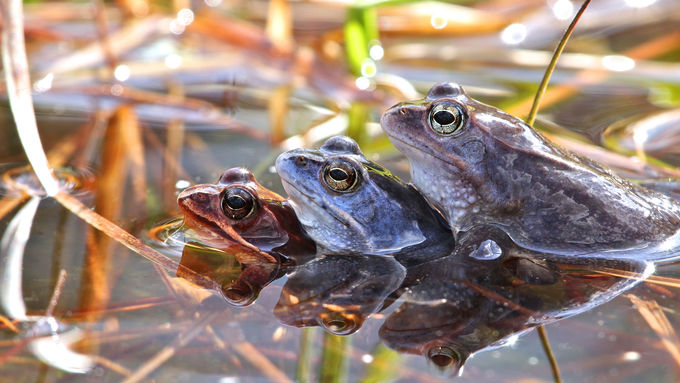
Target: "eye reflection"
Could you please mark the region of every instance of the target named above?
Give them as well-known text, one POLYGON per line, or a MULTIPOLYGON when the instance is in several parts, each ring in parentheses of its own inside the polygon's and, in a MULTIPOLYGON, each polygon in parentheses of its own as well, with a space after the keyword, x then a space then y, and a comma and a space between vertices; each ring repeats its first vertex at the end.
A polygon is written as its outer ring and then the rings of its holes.
POLYGON ((230 218, 236 220, 244 219, 253 213, 255 209, 255 199, 249 191, 239 187, 235 187, 227 190, 222 199, 222 208, 225 214, 230 218))
POLYGON ((321 315, 321 325, 329 332, 335 335, 348 335, 354 333, 360 328, 361 324, 356 321, 355 315, 351 314, 341 313, 334 312, 336 313, 324 314, 321 315))
POLYGON ((242 283, 239 285, 228 286, 222 288, 222 295, 225 299, 228 302, 232 305, 237 307, 246 306, 254 302, 258 295, 258 289, 246 283, 242 283))
POLYGON ((436 346, 429 350, 427 358, 436 365, 441 368, 453 366, 457 366, 461 361, 460 355, 456 351, 449 347, 443 346, 436 346))
POLYGON ((347 161, 337 159, 331 161, 324 167, 323 174, 323 178, 327 186, 333 190, 339 192, 347 192, 355 188, 358 182, 358 173, 353 164, 347 161))

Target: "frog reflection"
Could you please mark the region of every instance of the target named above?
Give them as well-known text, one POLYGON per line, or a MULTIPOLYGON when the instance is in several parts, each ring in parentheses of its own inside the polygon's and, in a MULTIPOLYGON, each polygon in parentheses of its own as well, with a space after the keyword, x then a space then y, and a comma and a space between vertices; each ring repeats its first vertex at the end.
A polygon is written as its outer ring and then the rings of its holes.
POLYGON ((304 262, 312 256, 315 250, 315 244, 302 229, 292 208, 284 198, 260 185, 246 168, 232 168, 223 173, 217 184, 201 184, 190 187, 181 192, 178 198, 178 204, 184 213, 184 224, 192 229, 203 243, 216 248, 238 253, 241 261, 256 262, 262 261, 237 242, 228 234, 231 229, 246 241, 263 251, 270 253, 283 262, 304 262))
POLYGON ((680 205, 668 197, 625 181, 599 165, 554 145, 520 119, 472 99, 457 84, 441 83, 433 87, 424 100, 396 105, 383 114, 381 124, 395 146, 408 157, 414 183, 429 201, 442 210, 455 234, 479 224, 495 224, 507 231, 515 242, 526 248, 563 254, 580 254, 616 250, 620 255, 640 257, 650 260, 666 260, 678 254, 678 229, 680 225, 680 205))
POLYGON ((459 243, 451 254, 405 267, 394 257, 359 254, 317 254, 314 260, 303 264, 287 266, 248 264, 240 267, 221 253, 209 254, 185 250, 181 261, 184 266, 203 275, 220 287, 226 300, 233 305, 246 305, 253 302, 260 290, 273 280, 289 274, 273 313, 284 324, 300 327, 319 326, 336 335, 348 335, 358 331, 371 315, 380 312, 387 316, 379 331, 380 338, 388 346, 402 352, 423 355, 440 367, 460 368, 468 357, 476 352, 500 346, 511 336, 524 333, 534 327, 586 311, 608 301, 645 278, 654 270, 652 263, 630 259, 615 259, 565 256, 529 251, 517 246, 506 233, 493 225, 483 225, 461 234, 459 243))
POLYGON ((548 255, 527 251, 516 246, 505 233, 492 226, 481 226, 461 235, 461 241, 452 255, 410 268, 402 289, 401 304, 385 321, 379 331, 380 338, 388 346, 398 351, 423 355, 440 367, 461 368, 468 357, 478 351, 501 346, 513 335, 521 334, 535 327, 586 311, 615 297, 649 275, 654 267, 644 261, 548 255), (491 240, 501 249, 501 255, 492 259, 481 259, 469 256, 479 249, 482 243, 491 240), (615 276, 611 274, 630 274, 630 278, 615 276))
POLYGON ((376 312, 382 305, 385 298, 399 287, 406 273, 404 267, 391 257, 380 257, 364 255, 343 256, 339 255, 326 255, 298 267, 285 284, 278 302, 274 310, 275 316, 283 323, 297 327, 310 326, 323 326, 328 332, 338 335, 348 335, 357 331, 368 316, 376 312))
POLYGON ((276 161, 276 168, 301 223, 309 234, 326 253, 345 254, 356 253, 394 255, 404 263, 426 260, 430 257, 446 255, 453 247, 453 241, 447 226, 442 221, 438 212, 434 211, 412 186, 404 184, 387 170, 366 158, 354 141, 346 137, 339 136, 328 139, 319 150, 307 149, 296 149, 281 154, 276 161))
POLYGON ((217 251, 195 243, 189 243, 184 246, 180 263, 183 267, 202 276, 203 280, 193 280, 191 274, 183 273, 180 267, 176 275, 204 288, 219 292, 226 301, 233 306, 245 306, 254 302, 263 288, 273 281, 285 274, 285 268, 276 263, 272 264, 267 262, 242 264, 233 256, 222 251, 217 251))

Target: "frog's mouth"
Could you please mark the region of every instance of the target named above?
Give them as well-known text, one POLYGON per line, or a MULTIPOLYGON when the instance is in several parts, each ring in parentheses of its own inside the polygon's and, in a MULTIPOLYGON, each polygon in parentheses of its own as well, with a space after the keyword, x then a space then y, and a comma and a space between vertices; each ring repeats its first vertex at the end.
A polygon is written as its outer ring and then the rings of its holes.
POLYGON ((388 133, 389 138, 393 139, 404 145, 408 147, 412 150, 418 153, 422 153, 427 155, 438 160, 458 169, 462 169, 465 167, 465 163, 461 160, 453 162, 451 160, 439 155, 435 152, 428 150, 423 149, 422 147, 418 147, 408 142, 407 141, 396 136, 388 133))
MULTIPOLYGON (((318 210, 327 212, 334 219, 344 226, 348 228, 352 226, 349 222, 344 221, 339 217, 335 213, 335 212, 331 210, 326 207, 321 205, 314 200, 308 193, 306 193, 292 183, 287 181, 282 178, 282 183, 288 185, 300 194, 305 197, 306 201, 304 201, 315 205, 318 209, 318 210)), ((346 217, 351 218, 352 217, 346 217)))

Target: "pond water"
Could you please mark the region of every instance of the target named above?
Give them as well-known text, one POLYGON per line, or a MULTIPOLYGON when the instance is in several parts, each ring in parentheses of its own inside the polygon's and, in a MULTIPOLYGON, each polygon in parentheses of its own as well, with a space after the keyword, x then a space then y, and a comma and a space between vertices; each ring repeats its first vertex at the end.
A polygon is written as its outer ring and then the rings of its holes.
MULTIPOLYGON (((135 18, 152 32, 139 41, 120 40, 118 63, 131 73, 112 81, 103 76, 105 57, 87 50, 86 43, 97 44, 95 27, 80 5, 52 3, 53 15, 27 5, 28 27, 29 61, 35 72, 34 102, 44 148, 55 167, 74 183, 72 194, 92 209, 205 279, 158 267, 83 221, 55 200, 18 197, 7 180, 29 178, 7 100, 2 100, 0 155, 3 177, 0 230, 0 373, 10 381, 190 381, 194 382, 343 381, 449 381, 461 371, 458 381, 553 381, 551 370, 534 327, 544 323, 564 381, 603 382, 676 381, 680 375, 678 264, 654 266, 641 261, 592 258, 588 260, 533 254, 506 244, 507 255, 497 261, 443 258, 406 269, 392 258, 363 255, 326 256, 298 265, 241 265, 234 256, 201 246, 191 231, 181 227, 177 195, 190 184, 215 183, 225 169, 247 166, 263 186, 286 196, 273 164, 280 152, 297 147, 318 147, 325 138, 343 133, 355 138, 367 156, 408 181, 408 161, 393 148, 377 124, 386 107, 419 97, 438 81, 458 81, 474 97, 524 118, 551 52, 568 21, 558 10, 578 3, 475 1, 468 8, 472 24, 455 31, 452 14, 466 14, 459 8, 441 10, 446 26, 429 11, 424 29, 415 8, 382 7, 378 17, 384 57, 375 60, 377 75, 350 76, 340 42, 345 6, 312 2, 293 4, 294 35, 299 45, 293 56, 275 54, 261 44, 267 2, 227 2, 215 8, 196 4, 194 24, 178 35, 170 32, 160 18, 175 14, 165 9, 135 18)), ((675 0, 639 1, 598 1, 586 13, 554 75, 536 126, 559 144, 610 166, 617 173, 671 194, 678 192, 677 111, 679 105, 680 5, 675 0)), ((119 28, 120 13, 109 8, 111 29, 119 28)), ((473 235, 498 237, 497 243, 506 243, 502 234, 482 231, 473 235)))

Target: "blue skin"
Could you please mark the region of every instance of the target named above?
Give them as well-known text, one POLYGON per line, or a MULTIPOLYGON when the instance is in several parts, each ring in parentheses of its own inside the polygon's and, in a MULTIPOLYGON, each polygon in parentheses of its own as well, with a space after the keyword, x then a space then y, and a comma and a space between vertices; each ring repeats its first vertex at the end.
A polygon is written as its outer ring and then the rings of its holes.
POLYGON ((628 257, 667 262, 680 258, 680 204, 668 197, 633 184, 614 175, 601 165, 556 146, 521 120, 498 109, 481 103, 469 97, 458 84, 442 83, 433 86, 425 99, 396 105, 386 111, 381 120, 381 125, 393 143, 409 160, 413 182, 426 198, 444 214, 454 234, 467 231, 478 225, 494 225, 505 230, 516 243, 528 249, 566 255, 592 255, 606 253, 613 257, 628 257))
POLYGON ((442 221, 438 213, 432 209, 418 192, 410 185, 405 184, 381 166, 367 159, 360 150, 356 142, 349 138, 338 136, 329 139, 319 150, 309 149, 296 149, 281 154, 276 161, 276 167, 292 205, 301 223, 307 232, 326 253, 344 254, 351 253, 395 255, 400 262, 428 259, 449 254, 453 246, 453 240, 447 226, 442 221), (346 170, 355 172, 357 181, 345 190, 334 190, 327 180, 329 169, 342 162, 346 170))

